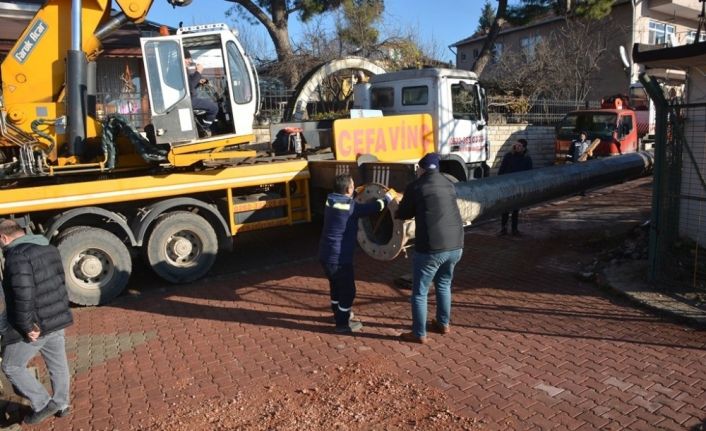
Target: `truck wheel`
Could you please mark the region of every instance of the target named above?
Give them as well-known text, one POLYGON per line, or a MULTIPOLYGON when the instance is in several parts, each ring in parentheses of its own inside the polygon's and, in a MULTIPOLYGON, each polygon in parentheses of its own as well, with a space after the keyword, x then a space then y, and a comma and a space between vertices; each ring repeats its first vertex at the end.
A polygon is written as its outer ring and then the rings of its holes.
POLYGON ((66 278, 66 283, 69 299, 73 303, 81 305, 102 305, 109 302, 120 294, 128 283, 132 268, 131 256, 126 246, 117 236, 105 230, 92 227, 75 227, 62 234, 57 241, 56 245, 61 254, 66 278))
POLYGON ((157 219, 156 224, 148 240, 146 253, 148 262, 158 276, 171 283, 187 283, 199 279, 207 273, 215 262, 218 250, 218 238, 213 228, 203 217, 190 212, 180 211, 162 215, 157 219))

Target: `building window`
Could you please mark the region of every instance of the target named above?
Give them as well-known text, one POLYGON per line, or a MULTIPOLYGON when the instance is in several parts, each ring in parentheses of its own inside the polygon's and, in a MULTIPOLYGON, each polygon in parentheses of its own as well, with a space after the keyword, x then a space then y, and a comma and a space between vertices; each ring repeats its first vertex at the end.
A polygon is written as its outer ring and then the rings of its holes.
POLYGON ((649 21, 649 39, 648 43, 652 45, 665 45, 670 36, 675 34, 675 26, 659 22, 653 21, 649 21))
POLYGON ((492 63, 496 63, 499 62, 502 56, 504 47, 502 42, 496 42, 494 45, 492 53, 492 63))
POLYGON ((462 53, 461 56, 461 60, 466 60, 466 53, 462 53))
POLYGON ((474 59, 477 59, 479 56, 479 51, 478 49, 474 49, 473 51, 473 55, 474 59))
POLYGON ((523 52, 529 61, 534 59, 536 53, 536 49, 539 44, 542 40, 541 36, 530 36, 526 37, 522 37, 520 41, 520 45, 523 52))
MULTIPOLYGON (((693 31, 688 31, 686 38, 686 44, 690 44, 694 42, 696 38, 696 31, 691 30, 693 31)), ((699 38, 699 42, 701 42, 706 41, 706 32, 701 32, 699 38)))

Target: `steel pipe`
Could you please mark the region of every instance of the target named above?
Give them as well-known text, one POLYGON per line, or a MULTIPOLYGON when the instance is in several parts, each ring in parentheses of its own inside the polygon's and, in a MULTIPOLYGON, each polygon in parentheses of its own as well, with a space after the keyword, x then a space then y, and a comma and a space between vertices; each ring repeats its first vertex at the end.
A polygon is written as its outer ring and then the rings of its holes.
MULTIPOLYGON (((607 186, 648 174, 651 170, 654 156, 648 152, 638 152, 568 165, 554 166, 476 180, 456 183, 457 203, 465 226, 481 218, 491 218, 514 209, 533 206, 539 203, 574 194, 587 189, 607 186)), ((408 242, 414 238, 414 221, 402 221, 394 218, 398 205, 394 201, 381 214, 359 221, 358 241, 364 251, 373 258, 380 260, 391 260, 398 256, 408 242)), ((382 197, 388 188, 378 184, 370 184, 357 197, 358 201, 365 202, 382 197)))

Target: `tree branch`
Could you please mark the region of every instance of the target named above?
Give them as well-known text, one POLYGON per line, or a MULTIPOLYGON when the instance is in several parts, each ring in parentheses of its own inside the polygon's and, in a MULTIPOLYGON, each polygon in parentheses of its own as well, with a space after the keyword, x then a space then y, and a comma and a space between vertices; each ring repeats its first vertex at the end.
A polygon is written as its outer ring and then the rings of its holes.
POLYGON ((471 70, 479 76, 483 71, 489 62, 492 49, 503 24, 505 23, 505 18, 507 10, 507 6, 508 0, 498 0, 498 7, 495 18, 481 50, 471 70))

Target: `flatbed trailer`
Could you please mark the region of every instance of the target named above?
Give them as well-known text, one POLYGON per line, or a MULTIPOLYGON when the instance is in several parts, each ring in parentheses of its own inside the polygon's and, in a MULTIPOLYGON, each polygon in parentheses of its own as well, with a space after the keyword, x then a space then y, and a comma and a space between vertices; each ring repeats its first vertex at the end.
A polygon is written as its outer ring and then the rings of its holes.
POLYGON ((265 158, 261 163, 255 158, 237 166, 180 172, 167 172, 120 178, 74 181, 64 176, 61 183, 0 190, 0 215, 7 216, 14 214, 34 231, 45 235, 58 247, 63 256, 69 294, 72 302, 85 305, 105 304, 119 294, 127 284, 132 270, 132 259, 141 254, 160 277, 174 283, 190 282, 203 276, 214 263, 218 250, 232 248, 231 237, 240 232, 311 221, 311 209, 309 203, 309 173, 307 161, 302 159, 274 161, 265 158))

